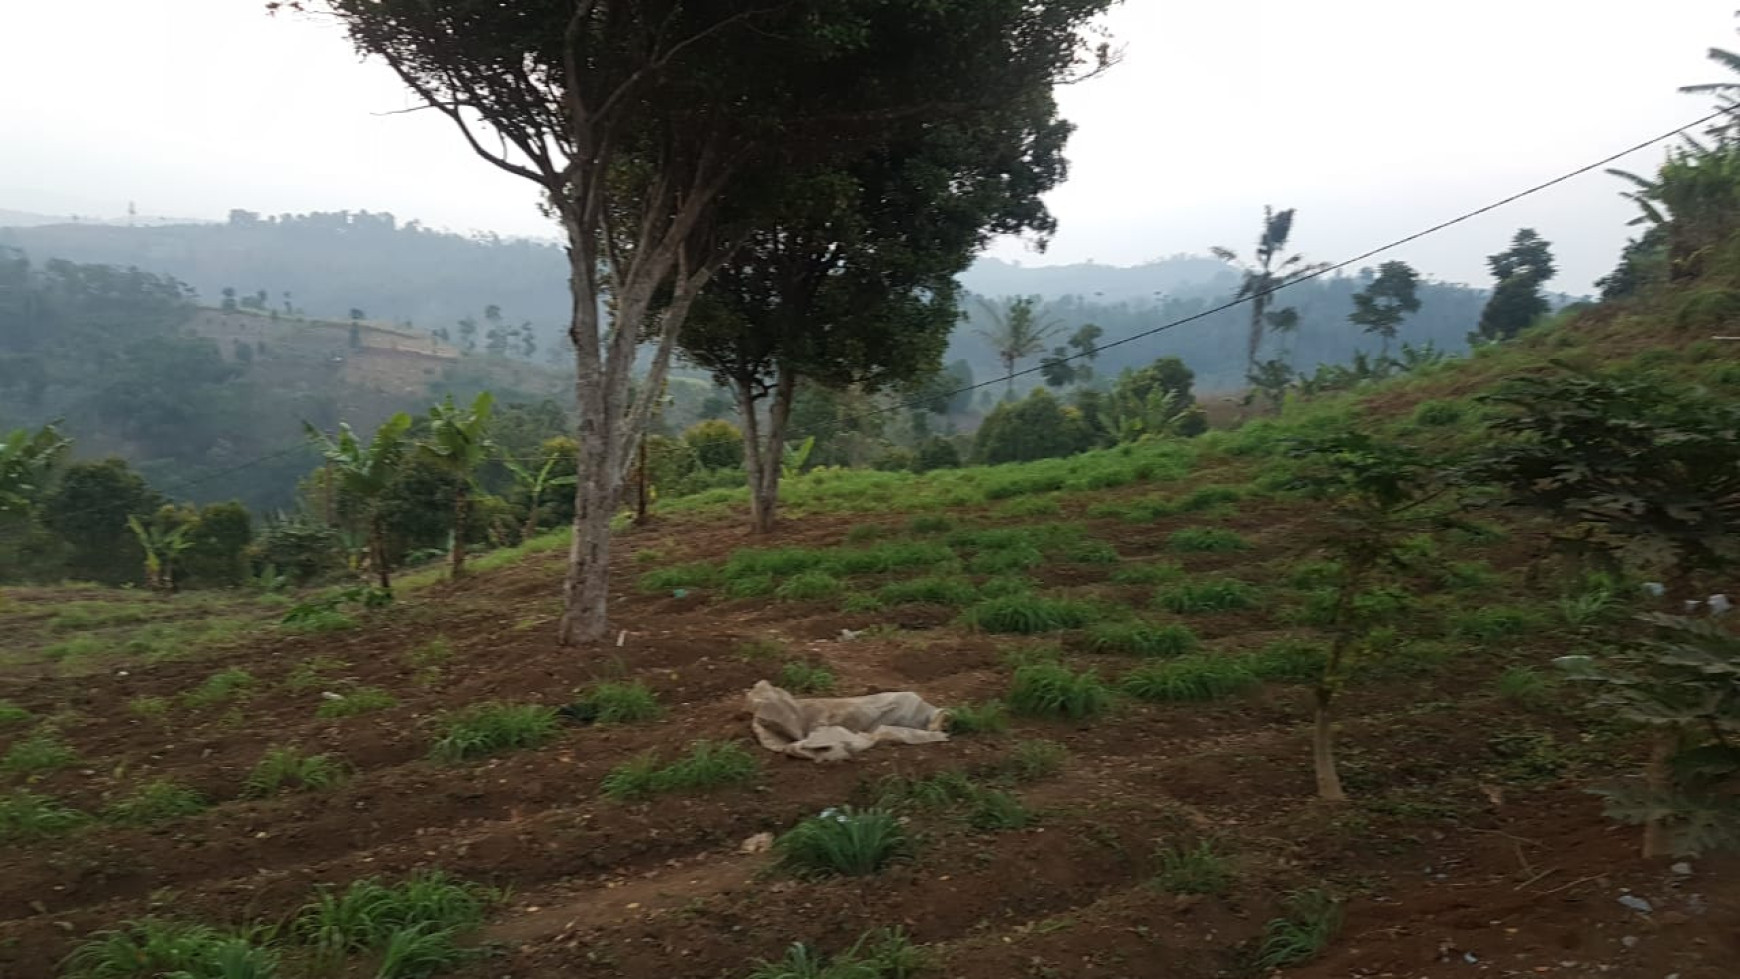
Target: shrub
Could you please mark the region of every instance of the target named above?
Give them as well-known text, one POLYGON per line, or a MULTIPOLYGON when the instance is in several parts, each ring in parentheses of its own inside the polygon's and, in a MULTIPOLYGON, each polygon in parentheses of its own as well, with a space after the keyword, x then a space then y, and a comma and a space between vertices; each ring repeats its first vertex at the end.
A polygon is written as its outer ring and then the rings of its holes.
POLYGON ((793 661, 785 664, 780 673, 778 685, 793 693, 827 694, 833 690, 835 682, 834 674, 825 666, 799 661, 793 661))
MULTIPOLYGON (((1043 388, 1036 388, 1024 400, 1000 403, 984 421, 975 434, 974 453, 978 460, 987 464, 1027 461, 1071 455, 1091 447, 1094 437, 1078 413, 1068 410, 1043 388)), ((1053 482, 1047 489, 1060 488, 1062 480, 1059 476, 1053 482)))
POLYGON ((948 731, 953 735, 994 734, 1006 731, 1009 725, 1006 708, 1001 702, 990 701, 977 704, 963 704, 948 709, 948 731))
POLYGON ((1257 603, 1257 590, 1243 581, 1226 578, 1213 578, 1177 582, 1161 589, 1156 595, 1156 603, 1166 610, 1180 614, 1227 611, 1250 608, 1257 603))
POLYGON ((230 668, 211 675, 197 687, 183 694, 182 700, 189 706, 199 708, 214 706, 233 699, 243 699, 256 682, 251 672, 238 668, 230 668))
POLYGON ((1461 421, 1464 416, 1464 405, 1454 402, 1435 400, 1427 400, 1417 405, 1413 415, 1415 424, 1425 427, 1434 427, 1452 425, 1461 421))
POLYGON ((1156 625, 1144 622, 1098 622, 1088 628, 1086 642, 1089 649, 1099 653, 1122 653, 1148 657, 1175 657, 1192 651, 1200 644, 1195 633, 1186 626, 1179 624, 1156 625))
POLYGON ((932 436, 919 443, 914 457, 914 469, 918 472, 929 472, 934 470, 959 468, 962 463, 960 453, 952 440, 939 436, 932 436))
POLYGON ((1008 700, 1011 708, 1020 714, 1081 720, 1101 715, 1111 706, 1111 692, 1097 674, 1091 671, 1077 673, 1058 663, 1033 663, 1016 669, 1008 700))
POLYGON ((1181 566, 1168 562, 1147 562, 1136 564, 1128 564, 1113 573, 1110 579, 1114 583, 1130 585, 1159 585, 1176 581, 1184 577, 1185 571, 1181 566))
POLYGON ((1139 699, 1151 701, 1205 701, 1223 698, 1249 689, 1258 683, 1258 678, 1243 661, 1225 656, 1197 655, 1144 666, 1127 674, 1120 685, 1124 692, 1139 699))
POLYGON ((817 875, 865 876, 876 872, 892 860, 910 854, 911 846, 904 829, 893 813, 881 808, 858 809, 843 806, 804 820, 775 841, 774 850, 780 867, 797 874, 817 875))
POLYGON ((712 419, 699 422, 683 432, 683 439, 688 445, 701 465, 709 469, 736 469, 744 464, 744 436, 737 426, 723 419, 712 419))
POLYGON ((82 813, 62 805, 52 798, 22 790, 15 790, 0 796, 0 844, 35 839, 64 832, 83 824, 86 818, 82 813))
POLYGON ((116 822, 141 825, 151 825, 198 813, 207 807, 206 800, 197 792, 166 778, 149 782, 124 799, 113 804, 105 812, 105 817, 116 822))
POLYGON ((1174 846, 1159 851, 1157 857, 1160 867, 1155 879, 1156 886, 1169 893, 1211 895, 1223 893, 1232 883, 1233 875, 1229 862, 1206 840, 1193 847, 1174 846))
POLYGON ((335 694, 323 701, 316 711, 316 717, 331 719, 355 716, 392 708, 397 705, 397 700, 391 693, 376 687, 360 687, 341 695, 335 694))
POLYGON ((0 756, 0 772, 31 774, 56 770, 70 766, 78 762, 77 753, 54 733, 47 731, 39 731, 27 737, 14 742, 4 756, 0 756))
POLYGON ((967 610, 963 617, 964 624, 973 629, 994 633, 1017 634, 1033 634, 1083 627, 1095 618, 1096 610, 1090 604, 1072 600, 1043 598, 1024 595, 1010 595, 985 600, 967 610))
POLYGON ((448 717, 444 724, 444 732, 432 747, 432 755, 437 761, 454 762, 481 757, 505 751, 541 746, 555 736, 557 729, 557 714, 552 708, 536 704, 484 703, 467 708, 448 717))
POLYGON ((1224 553, 1248 550, 1250 545, 1243 537, 1235 532, 1221 528, 1205 527, 1187 527, 1172 533, 1168 539, 1168 547, 1175 552, 1186 553, 1224 553))
POLYGON ((824 572, 816 571, 797 575, 778 587, 775 592, 776 597, 785 601, 817 601, 836 597, 844 588, 840 580, 824 572))
POLYGON ((640 681, 607 681, 595 684, 580 695, 574 706, 581 717, 599 723, 628 723, 656 719, 663 713, 653 690, 640 681))
POLYGON ((736 742, 697 741, 692 745, 689 754, 667 766, 660 766, 656 757, 648 754, 618 766, 605 776, 601 788, 606 797, 619 800, 634 799, 667 792, 704 790, 727 785, 748 783, 759 771, 759 760, 736 742))
POLYGON ((321 790, 337 784, 345 777, 343 762, 326 754, 304 755, 296 746, 269 749, 243 782, 245 794, 253 796, 269 796, 285 789, 300 790, 321 790))

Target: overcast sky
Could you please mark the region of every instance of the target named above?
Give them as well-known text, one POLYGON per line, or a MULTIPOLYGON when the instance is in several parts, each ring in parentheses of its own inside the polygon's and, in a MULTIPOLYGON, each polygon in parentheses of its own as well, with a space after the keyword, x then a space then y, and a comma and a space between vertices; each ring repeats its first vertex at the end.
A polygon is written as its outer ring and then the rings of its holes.
MULTIPOLYGON (((1062 229, 1043 257, 1017 242, 1000 243, 992 253, 1028 264, 1085 261, 1126 265, 1219 243, 1246 251, 1265 203, 1299 208, 1293 244, 1316 260, 1339 260, 1695 119, 1708 100, 1676 93, 1677 85, 1723 77, 1703 56, 1707 47, 1736 45, 1733 0, 1465 0, 1454 5, 1368 0, 1126 0, 1109 21, 1127 56, 1112 73, 1063 92, 1065 114, 1080 125, 1071 147, 1072 179, 1050 197, 1062 229)), ((4 0, 0 16, 0 209, 119 216, 133 200, 142 214, 219 219, 233 206, 264 212, 381 209, 448 229, 551 236, 528 185, 476 161, 443 120, 427 113, 393 114, 411 103, 387 68, 360 61, 333 26, 297 16, 268 17, 263 0, 4 0)), ((1596 173, 1396 253, 1439 279, 1484 282, 1484 261, 1518 226, 1534 226, 1555 245, 1563 272, 1555 287, 1578 293, 1612 266, 1632 213, 1613 178, 1596 173)), ((1626 162, 1647 169, 1660 155, 1646 150, 1626 162)))

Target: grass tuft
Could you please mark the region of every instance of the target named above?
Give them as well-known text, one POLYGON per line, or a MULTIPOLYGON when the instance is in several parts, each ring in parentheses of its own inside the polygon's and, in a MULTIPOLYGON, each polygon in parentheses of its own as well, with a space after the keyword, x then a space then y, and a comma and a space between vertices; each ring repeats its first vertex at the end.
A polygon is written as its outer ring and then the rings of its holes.
POLYGON ((977 704, 963 704, 948 709, 948 730, 951 735, 998 734, 1008 730, 1009 722, 1005 705, 997 701, 989 701, 977 704))
POLYGON ((1186 626, 1179 624, 1158 625, 1145 622, 1098 622, 1088 628, 1085 641, 1089 649, 1097 653, 1117 653, 1148 657, 1175 657, 1194 651, 1200 644, 1196 634, 1186 626))
POLYGON ((1177 614, 1217 612, 1246 609, 1255 605, 1258 597, 1257 589, 1243 581, 1227 578, 1211 578, 1183 581, 1164 587, 1157 592, 1154 600, 1160 607, 1177 614))
POLYGON ((1120 688, 1131 696, 1147 701, 1166 702, 1216 700, 1243 692, 1258 684, 1258 678, 1245 663, 1238 659, 1216 655, 1194 655, 1144 666, 1125 675, 1120 688))
POLYGON ((1095 672, 1089 671, 1077 673, 1058 663, 1037 662, 1017 668, 1007 701, 1013 710, 1023 715, 1081 720, 1098 716, 1108 710, 1112 702, 1112 692, 1095 672))
POLYGON ((801 875, 867 876, 876 872, 896 858, 910 855, 911 846, 904 828, 893 813, 883 808, 856 809, 845 805, 805 819, 775 841, 774 848, 780 868, 801 875))
POLYGON ((1327 665, 1328 649, 1319 643, 1298 639, 1281 639, 1266 645, 1263 649, 1247 658, 1245 662, 1252 673, 1261 680, 1276 682, 1308 682, 1321 678, 1327 665))
POLYGON ((1496 681, 1499 696, 1522 706, 1537 707, 1546 701, 1552 688, 1551 681, 1544 675, 1530 667, 1514 666, 1505 670, 1496 681))
POLYGON ((777 685, 786 690, 796 694, 824 694, 832 692, 835 685, 835 676, 826 666, 795 660, 785 664, 780 672, 777 685))
POLYGON ((257 763, 244 782, 244 794, 257 797, 269 796, 285 790, 321 790, 337 785, 346 775, 343 763, 329 754, 305 755, 296 746, 269 748, 261 760, 257 763))
POLYGON ((334 657, 316 655, 298 664, 287 674, 284 683, 290 690, 303 691, 333 686, 338 677, 335 675, 349 668, 350 664, 334 657))
POLYGON ((758 759, 736 742, 697 741, 687 755, 668 765, 661 766, 656 756, 648 753, 614 768, 604 778, 601 787, 603 794, 611 799, 630 800, 668 792, 700 791, 728 785, 744 784, 754 779, 761 768, 758 759))
POLYGON ((1205 840, 1193 847, 1175 846, 1157 852, 1159 870, 1154 880, 1155 885, 1166 892, 1178 894, 1217 895, 1226 891, 1234 879, 1230 862, 1205 840))
POLYGON ((138 825, 152 825, 199 813, 207 807, 207 802, 199 793, 166 778, 161 778, 143 785, 129 796, 115 803, 105 810, 105 818, 118 823, 138 825))
POLYGON ((1110 578, 1113 583, 1129 585, 1161 585, 1178 581, 1185 576, 1185 570, 1179 565, 1168 562, 1147 562, 1136 564, 1130 564, 1118 569, 1110 578))
POLYGON ((1043 598, 1022 594, 1014 594, 983 601, 967 610, 962 618, 963 624, 979 631, 1008 634, 1035 634, 1083 627, 1096 618, 1097 610, 1093 605, 1076 600, 1043 598))
POLYGON ((1265 927, 1263 939, 1257 953, 1257 966, 1264 971, 1299 965, 1314 959, 1324 950, 1340 929, 1342 912, 1340 903, 1324 892, 1314 889, 1295 893, 1288 898, 1285 905, 1286 915, 1270 920, 1265 927))
POLYGON ((583 716, 598 724, 629 723, 656 719, 664 713, 653 690, 641 681, 606 681, 595 684, 580 694, 575 705, 583 716))
POLYGON ((558 723, 555 709, 539 704, 484 703, 468 707, 446 718, 443 733, 432 746, 432 757, 437 761, 456 762, 508 751, 542 746, 556 735, 558 723))
POLYGON ((198 686, 182 695, 183 702, 189 707, 202 708, 214 706, 234 700, 245 699, 255 682, 255 677, 245 669, 230 668, 211 675, 198 686))
POLYGON ((953 607, 965 607, 978 600, 979 592, 970 581, 964 578, 945 576, 928 576, 888 584, 879 589, 877 596, 884 605, 926 604, 953 607))
POLYGON ((761 960, 745 979, 912 979, 931 970, 934 958, 922 947, 913 945, 903 932, 896 928, 876 930, 865 934, 851 947, 830 958, 803 942, 790 945, 784 957, 776 961, 761 960))
POLYGON ((9 701, 0 700, 0 727, 9 726, 28 722, 33 716, 30 711, 9 701))
POLYGON ((504 898, 502 893, 453 878, 440 871, 422 871, 395 885, 382 884, 376 877, 355 880, 342 891, 325 886, 300 910, 290 927, 291 935, 314 951, 317 960, 332 970, 348 954, 383 950, 382 963, 375 975, 380 979, 426 976, 455 964, 465 957, 454 941, 456 934, 480 926, 490 906, 504 898))
POLYGON ((1490 606, 1460 612, 1450 618, 1450 632, 1457 638, 1490 642, 1514 637, 1533 631, 1541 625, 1541 617, 1532 610, 1513 606, 1490 606))
POLYGON ((358 687, 334 698, 326 698, 316 711, 317 717, 330 719, 356 716, 388 709, 397 705, 398 701, 391 693, 376 687, 358 687))
POLYGON ((77 763, 79 759, 75 750, 50 731, 40 731, 14 742, 4 756, 0 756, 0 772, 8 772, 26 775, 63 769, 77 763))
POLYGON ((1023 782, 1035 781, 1058 773, 1068 758, 1068 751, 1061 743, 1042 739, 1019 741, 1008 757, 998 767, 1016 780, 1023 782))
POLYGON ((1205 527, 1188 527, 1179 530, 1170 535, 1167 542, 1170 550, 1180 553, 1230 553, 1249 549, 1251 545, 1238 533, 1223 528, 1205 527))
POLYGON ((278 974, 278 953, 273 949, 254 944, 246 935, 227 934, 204 925, 149 919, 126 923, 121 928, 97 933, 76 948, 64 963, 63 979, 151 979, 162 976, 171 979, 274 979, 278 974))
POLYGON ((818 601, 834 598, 843 591, 843 583, 833 575, 820 571, 812 571, 797 575, 779 586, 773 594, 782 601, 818 601))
POLYGON ((15 790, 0 796, 0 842, 11 842, 36 839, 65 832, 83 824, 87 820, 84 814, 62 805, 53 798, 22 790, 15 790))

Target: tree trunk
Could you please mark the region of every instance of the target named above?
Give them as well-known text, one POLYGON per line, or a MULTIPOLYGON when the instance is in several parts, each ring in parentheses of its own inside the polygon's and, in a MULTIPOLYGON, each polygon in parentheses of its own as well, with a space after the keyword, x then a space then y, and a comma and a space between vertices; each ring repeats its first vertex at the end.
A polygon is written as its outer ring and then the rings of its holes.
POLYGON ((535 536, 541 507, 539 491, 534 490, 530 496, 528 515, 522 530, 522 542, 528 540, 535 536))
POLYGON ((1342 803, 1348 801, 1338 773, 1334 754, 1333 737, 1332 693, 1328 688, 1320 684, 1314 692, 1313 762, 1318 795, 1321 800, 1334 803, 1342 803))
MULTIPOLYGON (((1646 784, 1651 797, 1651 807, 1654 808, 1657 800, 1672 792, 1672 775, 1671 762, 1677 746, 1677 734, 1672 728, 1663 727, 1654 732, 1646 770, 1646 784)), ((1664 818, 1653 814, 1645 823, 1642 855, 1647 858, 1669 855, 1672 848, 1664 818)))
POLYGON ((648 451, 644 437, 640 442, 638 449, 637 477, 638 491, 635 521, 637 525, 643 525, 648 521, 649 498, 649 476, 647 468, 648 451))
POLYGON ((569 559, 569 569, 564 588, 565 610, 560 623, 560 637, 563 644, 573 645, 604 640, 609 631, 608 610, 608 566, 610 547, 610 523, 615 507, 617 490, 606 462, 606 448, 596 438, 581 444, 579 478, 576 486, 575 511, 569 559))
POLYGON ((390 573, 388 568, 386 555, 384 527, 378 514, 370 515, 370 541, 371 559, 375 566, 380 588, 384 591, 391 591, 390 573))
POLYGON ((766 430, 762 431, 751 380, 735 384, 744 425, 745 465, 749 488, 752 533, 770 534, 775 526, 785 438, 798 378, 795 373, 782 370, 771 393, 766 430))
POLYGON ((450 550, 450 580, 457 580, 463 575, 466 552, 465 534, 469 507, 468 486, 462 477, 455 491, 453 519, 453 537, 450 550))

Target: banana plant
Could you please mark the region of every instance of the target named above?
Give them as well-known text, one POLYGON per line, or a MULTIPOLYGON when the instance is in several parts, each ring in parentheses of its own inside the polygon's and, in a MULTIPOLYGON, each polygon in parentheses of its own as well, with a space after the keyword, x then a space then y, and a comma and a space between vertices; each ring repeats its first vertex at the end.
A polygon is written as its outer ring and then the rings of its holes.
POLYGON ((34 432, 21 427, 0 437, 0 518, 18 516, 28 511, 32 501, 42 489, 45 479, 71 444, 50 424, 34 432))
POLYGON ((385 528, 380 506, 382 499, 399 473, 406 449, 406 436, 413 422, 408 414, 399 412, 383 423, 368 443, 363 443, 348 424, 341 423, 336 440, 305 423, 305 432, 321 449, 326 460, 332 464, 340 491, 364 507, 368 538, 369 558, 383 590, 391 589, 390 571, 385 540, 385 528))
POLYGON ((784 448, 782 462, 782 478, 793 478, 801 473, 811 454, 815 444, 815 436, 808 436, 803 442, 794 445, 788 443, 784 448))
POLYGON ((542 498, 545 491, 557 487, 574 485, 577 477, 572 473, 553 475, 555 467, 564 460, 558 455, 552 455, 543 464, 541 468, 534 472, 512 460, 504 457, 502 461, 512 474, 518 485, 528 496, 528 512, 522 531, 522 539, 528 539, 535 534, 541 514, 542 498))
POLYGON ((182 524, 169 530, 156 523, 148 526, 141 522, 136 515, 129 515, 126 522, 144 550, 146 585, 154 591, 172 591, 174 586, 173 578, 176 561, 192 544, 185 536, 190 524, 182 524))
POLYGON ((494 453, 494 446, 487 436, 494 399, 488 391, 479 394, 468 408, 458 409, 450 395, 430 409, 428 437, 417 446, 422 457, 448 472, 455 480, 450 557, 450 578, 456 580, 464 574, 465 548, 465 532, 471 504, 471 491, 476 489, 476 471, 494 453))

